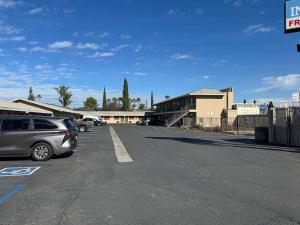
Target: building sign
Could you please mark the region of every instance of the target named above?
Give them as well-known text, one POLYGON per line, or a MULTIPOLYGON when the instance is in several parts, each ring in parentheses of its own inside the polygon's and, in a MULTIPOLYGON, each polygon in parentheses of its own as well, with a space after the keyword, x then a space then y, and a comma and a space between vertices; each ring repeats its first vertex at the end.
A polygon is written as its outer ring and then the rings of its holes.
POLYGON ((292 93, 292 102, 295 103, 300 103, 300 92, 296 92, 292 93))
POLYGON ((238 103, 240 104, 235 104, 237 105, 233 108, 236 108, 238 116, 239 115, 259 115, 260 113, 260 108, 257 104, 251 103, 238 103))
POLYGON ((285 3, 285 31, 286 33, 299 32, 300 30, 300 0, 286 0, 285 3))
POLYGON ((288 108, 288 101, 286 100, 281 100, 279 101, 280 107, 281 108, 288 108))

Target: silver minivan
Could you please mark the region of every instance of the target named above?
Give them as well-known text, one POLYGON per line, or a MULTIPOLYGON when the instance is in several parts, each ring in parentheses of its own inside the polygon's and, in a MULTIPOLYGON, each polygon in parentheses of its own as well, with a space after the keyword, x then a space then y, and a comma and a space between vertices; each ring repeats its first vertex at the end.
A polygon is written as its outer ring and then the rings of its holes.
POLYGON ((0 116, 0 157, 30 157, 36 161, 45 161, 50 159, 54 155, 60 155, 76 148, 78 136, 76 128, 71 119, 67 118, 46 117, 38 116, 0 116))

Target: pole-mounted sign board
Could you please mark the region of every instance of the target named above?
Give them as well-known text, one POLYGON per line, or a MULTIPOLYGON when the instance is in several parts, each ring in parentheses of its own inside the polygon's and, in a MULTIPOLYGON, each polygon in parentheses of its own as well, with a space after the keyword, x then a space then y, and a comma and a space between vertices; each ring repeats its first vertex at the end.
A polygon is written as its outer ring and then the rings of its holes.
POLYGON ((300 32, 300 0, 286 0, 285 3, 285 33, 287 33, 300 32))

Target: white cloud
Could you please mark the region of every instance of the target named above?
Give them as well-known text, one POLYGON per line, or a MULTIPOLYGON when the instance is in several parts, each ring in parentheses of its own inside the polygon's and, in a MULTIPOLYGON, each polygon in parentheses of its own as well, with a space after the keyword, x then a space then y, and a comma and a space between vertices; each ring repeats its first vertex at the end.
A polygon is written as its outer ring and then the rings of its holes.
POLYGON ((42 47, 37 46, 32 48, 29 50, 32 52, 47 52, 47 49, 46 49, 42 47))
POLYGON ((27 48, 25 47, 20 47, 15 50, 22 52, 26 52, 27 50, 27 48))
POLYGON ((111 52, 96 52, 90 56, 88 57, 92 58, 107 57, 111 57, 115 55, 115 53, 111 52))
POLYGON ((37 45, 39 43, 36 41, 30 41, 29 44, 32 45, 37 45))
POLYGON ((88 32, 83 35, 86 37, 88 37, 94 35, 94 32, 88 32))
POLYGON ((195 8, 197 9, 194 9, 195 14, 198 15, 199 15, 204 13, 203 9, 199 8, 195 8))
POLYGON ((254 4, 258 2, 258 0, 225 0, 224 2, 227 4, 231 4, 235 7, 238 7, 244 4, 254 4))
POLYGON ((275 30, 276 29, 272 27, 268 27, 261 24, 256 24, 258 25, 249 25, 246 29, 242 31, 243 34, 248 35, 252 35, 256 33, 269 33, 275 30))
POLYGON ((143 48, 143 46, 142 45, 138 45, 135 49, 134 51, 135 53, 139 53, 143 48))
POLYGON ((119 37, 122 39, 127 40, 133 38, 131 36, 126 34, 123 34, 119 37))
POLYGON ((43 9, 42 7, 38 7, 33 9, 32 8, 29 12, 28 10, 28 14, 33 15, 35 15, 40 13, 44 10, 43 9))
POLYGON ((134 72, 133 75, 138 76, 147 76, 148 74, 144 72, 134 72))
POLYGON ((11 37, 0 37, 0 42, 20 42, 25 40, 26 38, 23 36, 13 36, 11 37))
POLYGON ((207 75, 202 76, 203 79, 207 79, 206 80, 211 78, 211 76, 207 75))
POLYGON ((43 65, 36 65, 35 68, 37 70, 42 70, 46 67, 43 65))
POLYGON ((300 74, 288 74, 290 75, 280 76, 269 76, 262 79, 263 87, 255 90, 257 92, 265 92, 277 90, 288 90, 292 91, 298 89, 299 89, 300 83, 300 74))
POLYGON ((190 54, 186 54, 178 53, 173 55, 172 54, 171 59, 176 60, 198 60, 200 59, 196 58, 190 54))
POLYGON ((19 29, 12 26, 7 25, 2 22, 0 22, 0 34, 5 35, 12 35, 21 33, 22 29, 19 29))
POLYGON ((182 10, 176 9, 172 8, 174 9, 171 9, 166 13, 170 16, 177 16, 194 15, 200 15, 204 13, 203 9, 202 8, 198 8, 186 10, 182 10))
POLYGON ((103 38, 104 38, 110 35, 110 33, 111 32, 108 31, 104 32, 98 37, 103 38))
POLYGON ((10 0, 0 0, 0 8, 10 8, 15 6, 21 3, 20 1, 10 0))
POLYGON ((65 8, 63 8, 63 13, 66 14, 70 14, 74 12, 75 12, 75 10, 70 8, 71 9, 65 8))
POLYGON ((85 43, 79 43, 77 46, 78 49, 90 49, 95 50, 101 48, 103 48, 103 45, 101 46, 95 43, 92 43, 89 42, 85 43))
POLYGON ((267 13, 267 10, 263 10, 258 13, 261 15, 263 15, 267 13))
POLYGON ((54 42, 55 43, 49 45, 49 48, 52 49, 58 49, 71 48, 73 45, 74 44, 70 41, 58 41, 54 42))
POLYGON ((171 9, 166 13, 169 15, 177 15, 178 13, 178 9, 171 9))
POLYGON ((118 46, 111 49, 111 51, 116 52, 118 52, 123 49, 126 48, 130 47, 130 45, 126 44, 122 44, 118 46))

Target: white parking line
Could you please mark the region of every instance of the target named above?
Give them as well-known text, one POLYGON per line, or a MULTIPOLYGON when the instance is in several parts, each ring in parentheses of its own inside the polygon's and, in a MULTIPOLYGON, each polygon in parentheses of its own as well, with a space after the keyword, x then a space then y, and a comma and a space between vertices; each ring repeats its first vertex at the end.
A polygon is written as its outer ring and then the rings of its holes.
POLYGON ((127 151, 124 145, 121 140, 118 136, 114 129, 111 127, 110 126, 110 131, 112 138, 113 143, 115 151, 115 152, 118 162, 124 163, 133 162, 133 160, 127 151))

